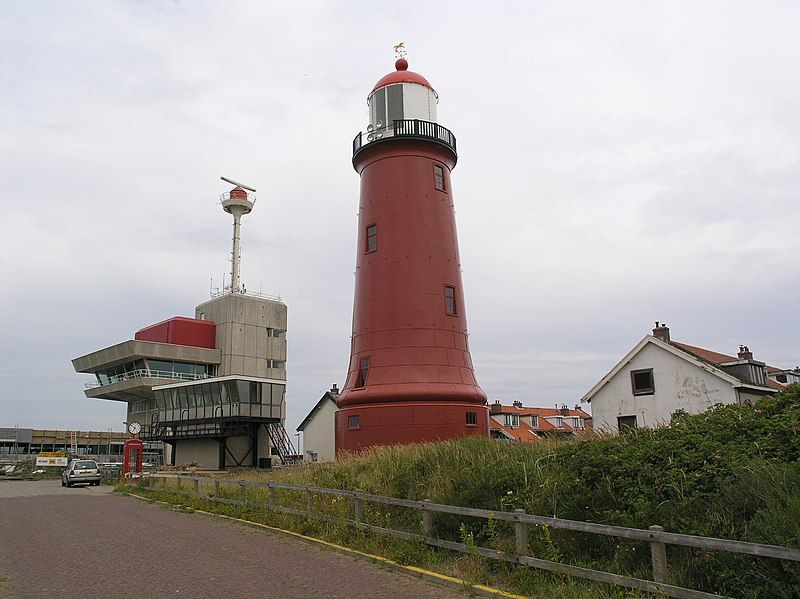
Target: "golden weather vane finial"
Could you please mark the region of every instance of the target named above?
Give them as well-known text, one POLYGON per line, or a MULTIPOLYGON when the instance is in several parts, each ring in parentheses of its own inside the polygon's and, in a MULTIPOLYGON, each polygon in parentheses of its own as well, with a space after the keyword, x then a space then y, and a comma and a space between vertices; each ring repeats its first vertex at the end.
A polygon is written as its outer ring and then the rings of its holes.
POLYGON ((404 43, 405 42, 401 42, 393 47, 398 59, 402 59, 405 58, 406 53, 404 43))

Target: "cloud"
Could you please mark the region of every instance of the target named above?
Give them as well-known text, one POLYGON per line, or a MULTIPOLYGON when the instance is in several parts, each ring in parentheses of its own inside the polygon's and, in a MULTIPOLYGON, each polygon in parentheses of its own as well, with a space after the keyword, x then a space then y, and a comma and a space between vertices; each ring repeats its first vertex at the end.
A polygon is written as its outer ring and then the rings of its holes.
POLYGON ((412 69, 425 74, 440 94, 439 120, 458 136, 460 157, 453 178, 472 352, 479 380, 490 397, 545 405, 574 402, 659 320, 668 320, 677 339, 728 352, 747 341, 758 357, 784 367, 798 363, 798 186, 800 81, 791 76, 800 42, 794 30, 800 7, 791 4, 737 5, 710 2, 672 5, 443 3, 446 27, 423 2, 388 3, 379 10, 366 3, 98 3, 7 4, 0 28, 0 102, 2 201, 0 236, 1 313, 0 421, 23 426, 118 428, 125 415, 121 405, 83 398, 84 376, 72 373, 69 358, 128 339, 142 326, 179 314, 190 315, 229 268, 230 221, 217 204, 222 173, 258 187, 257 207, 243 222, 243 275, 248 288, 281 294, 289 309, 288 429, 294 427, 333 381, 342 384, 348 360, 359 178, 350 165, 350 142, 366 121, 365 98, 375 81, 392 68, 392 45, 405 40, 412 69))

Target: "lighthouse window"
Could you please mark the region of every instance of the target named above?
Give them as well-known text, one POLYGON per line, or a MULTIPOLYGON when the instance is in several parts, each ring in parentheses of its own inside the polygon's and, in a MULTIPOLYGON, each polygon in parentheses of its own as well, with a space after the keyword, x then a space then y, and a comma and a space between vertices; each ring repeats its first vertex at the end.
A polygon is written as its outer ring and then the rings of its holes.
POLYGON ((361 358, 359 366, 358 377, 356 387, 364 387, 366 383, 370 364, 370 360, 369 356, 364 358, 361 358))
POLYGON ((366 236, 365 253, 375 252, 377 248, 377 225, 373 224, 366 227, 366 236))
POLYGON ((434 167, 434 180, 436 189, 442 191, 446 191, 445 187, 444 178, 444 170, 442 166, 435 164, 434 167))
POLYGON ((356 429, 360 428, 360 416, 358 415, 352 415, 348 417, 348 428, 351 429, 356 429))
POLYGON ((387 124, 392 122, 395 120, 401 120, 404 118, 403 113, 403 85, 392 85, 387 88, 387 124))
POLYGON ((444 290, 445 298, 446 314, 451 315, 457 315, 456 307, 456 303, 455 288, 452 286, 445 285, 444 290))
POLYGON ((386 123, 386 113, 385 92, 386 88, 380 88, 373 96, 373 100, 374 118, 373 123, 377 127, 383 127, 386 123))
POLYGON ((477 413, 475 412, 467 412, 466 415, 466 424, 469 425, 477 425, 477 413))

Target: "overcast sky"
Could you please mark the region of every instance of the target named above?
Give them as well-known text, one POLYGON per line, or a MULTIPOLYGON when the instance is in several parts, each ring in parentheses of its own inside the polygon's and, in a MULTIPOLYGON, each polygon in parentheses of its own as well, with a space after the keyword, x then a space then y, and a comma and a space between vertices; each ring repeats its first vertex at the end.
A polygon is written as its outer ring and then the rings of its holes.
POLYGON ((38 2, 0 0, 0 137, 2 292, 0 346, 0 426, 121 430, 125 404, 84 398, 83 386, 91 377, 73 372, 71 358, 129 339, 141 327, 177 315, 190 316, 228 269, 231 221, 218 204, 223 174, 258 187, 256 209, 243 220, 243 279, 248 288, 281 295, 289 309, 287 427, 291 432, 331 383, 343 384, 349 355, 359 180, 350 163, 352 138, 367 124, 365 97, 379 78, 393 69, 395 43, 405 41, 411 70, 425 75, 439 94, 439 121, 458 137, 459 161, 453 179, 472 356, 479 381, 491 399, 535 405, 573 404, 660 320, 669 323, 674 339, 728 353, 747 343, 757 358, 782 368, 800 364, 800 77, 800 3, 756 2, 512 2, 38 2))

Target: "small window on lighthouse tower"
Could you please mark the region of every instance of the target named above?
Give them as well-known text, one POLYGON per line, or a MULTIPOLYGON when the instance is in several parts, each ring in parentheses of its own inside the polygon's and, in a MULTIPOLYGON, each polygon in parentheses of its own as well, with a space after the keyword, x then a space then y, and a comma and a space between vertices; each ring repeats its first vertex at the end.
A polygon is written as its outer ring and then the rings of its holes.
POLYGON ((445 285, 444 290, 445 298, 446 314, 451 315, 457 315, 456 304, 455 287, 447 285, 445 285))
POLYGON ((365 253, 375 252, 377 248, 377 224, 373 224, 366 227, 365 253))
POLYGON ((370 361, 370 357, 365 357, 360 359, 358 375, 356 386, 357 388, 364 387, 366 383, 369 369, 370 361))
POLYGON ((434 167, 434 180, 436 189, 442 191, 446 191, 444 179, 444 170, 442 166, 435 164, 434 167))

